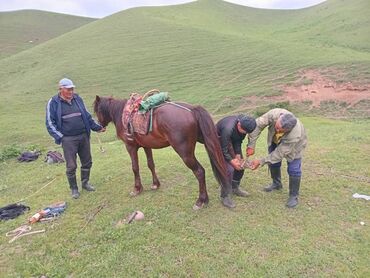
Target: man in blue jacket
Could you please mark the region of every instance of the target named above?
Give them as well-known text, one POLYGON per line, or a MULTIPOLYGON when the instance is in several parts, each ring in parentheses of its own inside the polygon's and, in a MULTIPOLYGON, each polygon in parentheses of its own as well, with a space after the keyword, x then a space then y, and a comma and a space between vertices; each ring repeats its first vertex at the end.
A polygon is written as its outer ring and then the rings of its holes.
POLYGON ((64 78, 59 81, 59 92, 48 101, 46 108, 46 126, 49 133, 54 139, 56 144, 62 144, 64 155, 66 162, 66 174, 72 194, 72 198, 78 199, 80 195, 77 184, 76 175, 77 164, 76 157, 77 153, 81 162, 81 176, 82 188, 88 191, 95 191, 94 187, 89 183, 90 171, 92 164, 92 160, 90 146, 90 136, 91 130, 99 132, 104 132, 105 128, 95 122, 91 115, 87 110, 82 99, 74 91, 75 86, 70 79, 64 78))

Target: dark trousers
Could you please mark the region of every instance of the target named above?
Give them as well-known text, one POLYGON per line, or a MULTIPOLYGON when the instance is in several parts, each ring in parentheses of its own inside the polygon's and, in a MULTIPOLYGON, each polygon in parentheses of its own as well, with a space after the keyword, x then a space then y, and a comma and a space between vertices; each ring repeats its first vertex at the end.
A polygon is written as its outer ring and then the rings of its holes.
POLYGON ((62 145, 65 159, 66 163, 66 173, 68 178, 72 178, 76 176, 77 162, 77 153, 79 157, 81 164, 81 171, 90 171, 92 165, 92 161, 90 145, 90 141, 88 136, 85 132, 84 134, 73 136, 64 136, 62 139, 62 145))
MULTIPOLYGON (((288 162, 287 161, 288 166, 287 171, 289 176, 296 176, 300 177, 302 175, 301 166, 301 158, 297 159, 292 160, 294 161, 288 162)), ((269 153, 273 152, 276 148, 278 146, 274 143, 272 143, 268 150, 269 153)), ((280 168, 281 166, 281 162, 277 162, 279 163, 272 164, 271 163, 270 168, 280 168)))

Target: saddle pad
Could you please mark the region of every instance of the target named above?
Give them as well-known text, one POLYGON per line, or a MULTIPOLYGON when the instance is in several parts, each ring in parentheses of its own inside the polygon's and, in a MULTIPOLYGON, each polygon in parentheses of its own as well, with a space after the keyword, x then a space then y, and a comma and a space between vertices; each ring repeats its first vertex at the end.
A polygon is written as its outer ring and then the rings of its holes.
POLYGON ((151 118, 150 112, 148 112, 143 114, 141 113, 134 113, 132 119, 132 127, 134 132, 143 135, 147 135, 149 130, 150 116, 151 118))

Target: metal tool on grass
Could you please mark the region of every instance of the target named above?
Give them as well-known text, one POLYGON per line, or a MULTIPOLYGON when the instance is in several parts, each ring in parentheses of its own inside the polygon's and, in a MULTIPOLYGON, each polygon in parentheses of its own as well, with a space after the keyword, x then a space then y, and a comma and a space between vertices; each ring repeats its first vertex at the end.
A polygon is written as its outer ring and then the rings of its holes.
POLYGON ((126 219, 122 219, 117 222, 116 227, 119 227, 123 225, 124 224, 130 224, 135 221, 139 221, 144 219, 144 213, 140 211, 135 211, 128 215, 126 219))

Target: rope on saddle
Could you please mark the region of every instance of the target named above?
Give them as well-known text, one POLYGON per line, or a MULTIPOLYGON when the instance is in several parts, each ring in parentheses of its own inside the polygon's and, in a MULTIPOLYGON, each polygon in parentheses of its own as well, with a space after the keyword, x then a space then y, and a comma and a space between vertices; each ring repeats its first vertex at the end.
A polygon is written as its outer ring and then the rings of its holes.
POLYGON ((174 102, 166 101, 164 102, 175 106, 181 108, 190 112, 192 112, 192 110, 188 108, 174 102))
POLYGON ((151 96, 155 94, 160 93, 160 90, 156 89, 151 89, 153 90, 150 90, 144 94, 145 95, 141 98, 144 100, 151 96))

